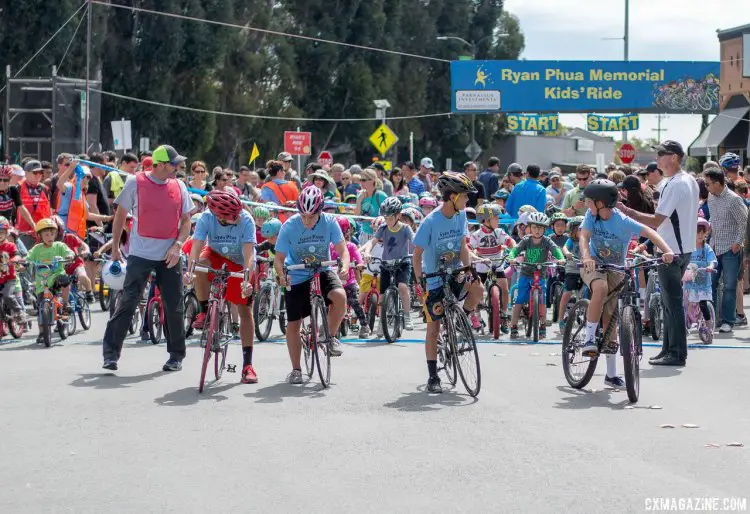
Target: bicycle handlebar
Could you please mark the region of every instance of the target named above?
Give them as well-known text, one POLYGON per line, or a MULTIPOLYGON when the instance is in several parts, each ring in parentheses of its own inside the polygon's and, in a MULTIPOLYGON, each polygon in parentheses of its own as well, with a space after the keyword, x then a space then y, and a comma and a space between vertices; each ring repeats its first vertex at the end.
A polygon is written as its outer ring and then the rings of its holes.
POLYGON ((470 265, 460 267, 460 268, 451 269, 449 268, 439 270, 435 272, 429 273, 423 273, 422 278, 424 279, 436 277, 441 277, 447 275, 460 274, 458 273, 469 271, 473 269, 473 267, 470 263, 470 265))
POLYGON ((339 265, 339 260, 328 260, 330 261, 325 261, 313 263, 306 263, 290 265, 285 267, 286 270, 301 270, 305 269, 314 270, 322 268, 322 267, 339 265))
POLYGON ((236 272, 229 272, 225 270, 219 270, 202 266, 195 266, 194 271, 206 273, 212 273, 223 276, 235 278, 239 278, 244 279, 244 273, 236 272))

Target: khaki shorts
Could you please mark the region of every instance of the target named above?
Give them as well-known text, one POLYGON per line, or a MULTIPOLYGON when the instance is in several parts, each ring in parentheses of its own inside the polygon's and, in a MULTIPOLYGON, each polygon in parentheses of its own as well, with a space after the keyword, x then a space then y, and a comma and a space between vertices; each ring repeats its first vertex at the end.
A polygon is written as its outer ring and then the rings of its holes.
MULTIPOLYGON (((584 269, 581 269, 581 277, 583 281, 590 290, 592 290, 591 283, 595 280, 606 280, 608 287, 608 294, 621 284, 625 277, 623 274, 610 271, 605 273, 600 271, 588 272, 584 269)), ((603 307, 603 314, 609 317, 613 315, 617 307, 617 296, 613 296, 603 307)))

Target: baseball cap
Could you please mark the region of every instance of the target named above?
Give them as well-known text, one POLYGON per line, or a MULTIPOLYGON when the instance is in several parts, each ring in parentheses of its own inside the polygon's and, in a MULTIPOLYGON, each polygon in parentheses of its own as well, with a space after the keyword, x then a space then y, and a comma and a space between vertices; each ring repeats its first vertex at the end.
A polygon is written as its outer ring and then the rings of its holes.
POLYGON ((658 166, 656 162, 651 162, 646 166, 645 170, 645 174, 651 173, 657 170, 658 168, 658 166))
POLYGON ((624 180, 616 186, 620 189, 633 189, 633 190, 641 188, 641 181, 637 177, 630 175, 631 176, 626 176, 624 180))
POLYGON ((278 154, 277 160, 284 162, 288 162, 293 161, 293 158, 291 154, 287 152, 282 152, 278 154))
POLYGON ((378 170, 382 172, 384 172, 386 171, 384 165, 378 162, 371 164, 370 167, 378 170))
POLYGON ((26 173, 22 167, 18 165, 11 165, 12 170, 11 174, 15 176, 25 177, 26 173))
POLYGON ((685 155, 682 145, 678 142, 671 140, 665 140, 660 144, 652 147, 655 151, 660 152, 671 154, 675 154, 681 156, 685 155))
POLYGON ((43 169, 40 161, 36 160, 30 160, 25 164, 23 169, 27 173, 41 170, 43 169))
POLYGON ((432 159, 428 157, 423 157, 420 162, 420 166, 425 167, 430 169, 434 168, 434 167, 432 159))
POLYGON ((162 145, 155 149, 152 154, 152 163, 158 164, 161 163, 172 163, 174 164, 186 161, 186 157, 182 156, 170 145, 162 145))
POLYGON ((142 169, 145 171, 152 171, 153 165, 153 158, 149 156, 149 157, 144 158, 141 165, 142 165, 142 169))
POLYGON ((507 169, 507 173, 511 174, 518 175, 523 173, 523 169, 520 164, 514 162, 509 165, 507 169))

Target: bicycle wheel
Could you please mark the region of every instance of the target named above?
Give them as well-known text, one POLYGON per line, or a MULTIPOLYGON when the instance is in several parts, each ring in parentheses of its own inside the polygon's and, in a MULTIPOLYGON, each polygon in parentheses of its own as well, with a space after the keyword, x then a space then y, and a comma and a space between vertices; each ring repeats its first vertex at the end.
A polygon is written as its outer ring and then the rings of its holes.
POLYGON ((563 287, 561 282, 555 282, 552 289, 551 294, 553 314, 552 321, 557 323, 560 319, 562 314, 560 311, 560 302, 563 292, 563 287))
POLYGON ((197 298, 195 297, 194 293, 190 292, 185 295, 184 302, 184 315, 185 333, 185 337, 188 338, 193 334, 193 330, 192 324, 200 310, 197 298))
POLYGON ((707 304, 710 315, 710 320, 706 321, 703 317, 702 312, 699 311, 699 328, 698 333, 701 341, 706 344, 712 344, 713 340, 713 335, 715 328, 715 324, 716 316, 714 307, 712 301, 707 301, 707 304))
POLYGON ((367 309, 366 309, 369 328, 371 333, 374 329, 375 323, 377 318, 378 300, 378 296, 374 293, 370 293, 366 298, 367 309))
POLYGON ((216 304, 212 303, 209 308, 206 320, 205 329, 202 331, 200 345, 204 350, 199 383, 199 393, 203 392, 205 385, 206 372, 213 353, 213 340, 216 329, 215 322, 216 304))
POLYGON ((473 397, 477 396, 481 387, 481 371, 479 357, 475 339, 468 319, 466 315, 460 307, 455 306, 449 310, 455 332, 455 360, 461 380, 468 394, 473 397))
POLYGON ((60 318, 56 321, 56 328, 61 340, 65 340, 68 336, 73 334, 75 331, 75 314, 69 315, 67 321, 60 318), (74 326, 70 327, 71 319, 74 326))
POLYGON ((228 343, 231 337, 231 316, 228 303, 226 303, 225 308, 219 315, 219 319, 217 325, 218 329, 215 335, 216 341, 214 348, 214 372, 216 381, 220 379, 225 368, 228 349, 228 343))
POLYGON ((496 286, 491 286, 489 294, 490 300, 489 321, 489 325, 491 328, 494 339, 499 339, 500 335, 500 316, 501 312, 500 305, 500 289, 496 286))
POLYGON ((42 337, 42 341, 45 347, 49 348, 51 345, 51 336, 52 326, 54 322, 54 316, 53 305, 48 301, 43 301, 39 309, 39 330, 42 337))
POLYGON ((570 386, 577 389, 585 387, 590 381, 596 369, 598 358, 583 357, 581 350, 585 342, 586 334, 586 315, 589 303, 589 299, 581 299, 574 305, 568 314, 563 335, 562 348, 562 363, 565 377, 570 386))
POLYGON ((91 326, 91 312, 89 303, 86 301, 85 294, 81 293, 78 293, 77 301, 79 305, 78 316, 81 326, 85 330, 89 330, 91 326))
POLYGON ((110 291, 108 287, 104 282, 102 278, 102 271, 100 268, 98 275, 98 281, 99 285, 97 293, 99 303, 102 310, 106 312, 110 308, 111 298, 110 291))
POLYGON ((128 332, 132 335, 135 334, 138 329, 139 325, 141 321, 141 313, 138 305, 135 310, 131 319, 131 322, 128 328, 128 332))
POLYGON ((530 305, 531 323, 531 328, 533 335, 533 342, 539 342, 539 337, 540 299, 540 293, 537 289, 532 292, 532 305, 530 305))
POLYGON ((637 402, 639 397, 639 373, 640 361, 642 353, 640 342, 635 331, 635 317, 632 306, 626 305, 623 309, 620 317, 619 332, 620 347, 623 360, 623 364, 624 376, 628 398, 633 403, 637 402))
POLYGON ((346 337, 348 330, 349 320, 347 316, 345 316, 342 320, 339 327, 339 333, 340 337, 346 337))
POLYGON ((663 328, 663 311, 660 298, 660 293, 654 293, 651 298, 649 309, 650 329, 651 335, 654 341, 661 339, 663 328))
POLYGON ((310 327, 310 322, 307 318, 301 322, 300 332, 300 336, 306 373, 309 379, 311 378, 315 368, 315 362, 313 354, 313 343, 310 336, 311 332, 310 327))
POLYGON ((286 329, 287 327, 286 314, 285 297, 282 293, 279 297, 279 314, 278 321, 280 330, 282 335, 286 335, 286 329))
POLYGON ((26 323, 21 323, 17 321, 11 317, 9 317, 7 323, 10 333, 13 337, 17 339, 22 337, 26 329, 26 323))
POLYGON ((331 371, 329 342, 330 338, 327 321, 327 312, 325 304, 323 300, 316 297, 313 301, 311 321, 311 338, 313 342, 313 347, 316 365, 321 383, 324 387, 328 387, 330 384, 331 371))
POLYGON ((146 316, 148 316, 148 326, 149 338, 153 344, 159 344, 162 338, 163 328, 161 316, 162 305, 160 300, 153 298, 148 305, 146 312, 146 316))
POLYGON ((458 378, 458 374, 455 355, 455 330, 451 319, 447 315, 442 319, 440 334, 437 344, 438 352, 438 362, 440 366, 437 371, 443 370, 451 386, 455 386, 458 378))
POLYGON ((398 336, 398 327, 400 314, 398 311, 398 307, 397 290, 389 287, 386 291, 383 300, 381 316, 381 325, 384 336, 389 343, 394 343, 398 336))
POLYGON ((271 289, 270 285, 263 285, 253 303, 253 314, 255 322, 255 334, 259 341, 264 341, 269 338, 272 327, 273 321, 271 289))

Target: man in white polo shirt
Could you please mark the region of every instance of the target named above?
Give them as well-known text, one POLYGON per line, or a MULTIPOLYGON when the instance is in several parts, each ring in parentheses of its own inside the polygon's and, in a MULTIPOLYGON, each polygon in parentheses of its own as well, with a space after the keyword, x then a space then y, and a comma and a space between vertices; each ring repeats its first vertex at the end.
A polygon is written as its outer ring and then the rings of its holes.
POLYGON ((692 176, 681 169, 681 161, 685 154, 679 142, 668 140, 661 144, 653 147, 657 154, 658 168, 662 170, 667 181, 662 189, 656 213, 652 215, 640 213, 618 204, 619 208, 627 215, 646 225, 657 229, 658 234, 664 239, 675 254, 675 260, 670 264, 661 265, 658 270, 664 313, 665 326, 662 351, 656 356, 648 360, 653 365, 684 366, 687 355, 687 337, 683 307, 683 293, 681 280, 695 247, 697 228, 697 216, 699 205, 699 190, 697 182, 692 176))

